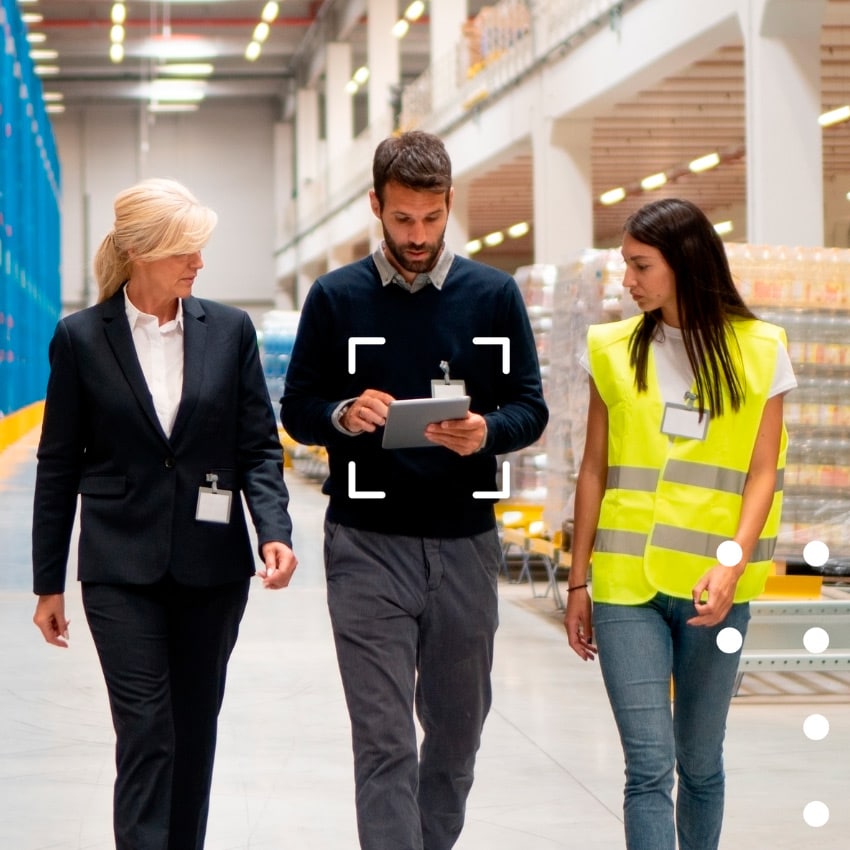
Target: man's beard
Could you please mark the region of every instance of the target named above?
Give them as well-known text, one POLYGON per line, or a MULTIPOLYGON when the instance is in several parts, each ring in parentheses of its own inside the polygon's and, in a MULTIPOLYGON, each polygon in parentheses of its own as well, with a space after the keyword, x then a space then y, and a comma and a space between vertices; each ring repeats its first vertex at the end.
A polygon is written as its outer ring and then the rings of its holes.
POLYGON ((445 228, 437 243, 425 243, 418 245, 408 243, 402 246, 395 242, 387 232, 386 228, 383 228, 384 240, 387 250, 397 265, 406 271, 417 274, 431 271, 436 263, 444 242, 445 228), (422 260, 411 260, 406 258, 404 254, 405 250, 427 250, 427 256, 422 260))

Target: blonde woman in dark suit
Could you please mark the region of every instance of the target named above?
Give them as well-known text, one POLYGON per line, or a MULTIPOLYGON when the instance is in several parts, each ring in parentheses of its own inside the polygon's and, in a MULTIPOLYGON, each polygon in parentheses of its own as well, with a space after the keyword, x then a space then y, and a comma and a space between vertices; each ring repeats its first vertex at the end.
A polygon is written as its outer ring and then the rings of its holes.
POLYGON ((201 850, 204 843, 219 710, 223 699, 227 663, 235 643, 252 576, 257 572, 268 589, 286 587, 296 566, 277 429, 259 359, 255 329, 245 312, 192 296, 192 287, 203 264, 201 254, 218 218, 178 182, 154 178, 137 184, 116 196, 114 228, 103 241, 94 260, 100 303, 60 320, 50 346, 51 369, 38 460, 33 523, 34 590, 38 597, 34 621, 49 644, 68 646, 64 598, 67 562, 78 494, 82 497, 78 566, 84 608, 105 677, 117 740, 114 827, 117 850, 201 850), (257 570, 242 505, 243 494, 257 534, 261 567, 257 570))

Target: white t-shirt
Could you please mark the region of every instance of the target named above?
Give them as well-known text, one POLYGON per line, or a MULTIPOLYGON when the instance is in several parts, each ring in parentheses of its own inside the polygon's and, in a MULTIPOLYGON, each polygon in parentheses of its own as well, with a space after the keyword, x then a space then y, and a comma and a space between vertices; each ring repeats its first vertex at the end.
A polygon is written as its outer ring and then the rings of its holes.
MULTIPOLYGON (((655 359, 657 377, 663 400, 667 403, 682 404, 686 393, 691 391, 694 378, 685 348, 681 329, 662 324, 663 334, 657 334, 652 343, 655 359)), ((789 356, 784 346, 777 345, 777 362, 769 397, 785 393, 796 387, 797 383, 789 356)), ((586 371, 591 374, 588 352, 586 350, 579 361, 586 371)))

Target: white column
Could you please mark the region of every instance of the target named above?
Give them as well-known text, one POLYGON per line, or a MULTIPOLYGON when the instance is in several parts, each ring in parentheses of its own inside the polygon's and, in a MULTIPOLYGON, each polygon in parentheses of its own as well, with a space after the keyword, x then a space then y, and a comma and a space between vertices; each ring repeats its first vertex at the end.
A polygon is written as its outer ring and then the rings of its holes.
POLYGON ((319 110, 318 95, 316 91, 311 89, 300 89, 297 94, 296 111, 296 186, 300 189, 305 183, 315 181, 318 175, 319 163, 318 150, 319 128, 319 110))
POLYGON ((593 212, 591 152, 592 124, 591 119, 567 119, 555 120, 545 114, 533 122, 532 137, 533 151, 534 247, 534 262, 562 264, 579 252, 593 246, 593 212))
POLYGON ((820 110, 820 32, 827 0, 750 0, 748 11, 741 16, 745 40, 747 197, 748 201, 747 241, 756 244, 823 245, 823 205, 822 131, 817 121, 820 110))
POLYGON ((275 242, 278 247, 291 236, 294 224, 293 199, 295 175, 294 130, 292 123, 281 123, 274 124, 274 141, 273 145, 274 157, 273 171, 274 179, 275 227, 275 242))
POLYGON ((400 52, 398 42, 392 34, 392 28, 398 17, 397 0, 368 0, 367 45, 368 66, 370 71, 368 86, 368 96, 369 100, 368 117, 372 138, 376 144, 392 133, 391 88, 400 84, 400 52))
POLYGON ((350 80, 352 72, 351 45, 346 43, 329 43, 326 47, 327 62, 325 88, 325 107, 328 159, 331 164, 350 146, 353 134, 353 111, 351 95, 344 89, 350 80))
POLYGON ((443 102, 451 98, 460 82, 458 75, 458 48, 463 36, 462 28, 468 16, 468 0, 431 0, 429 5, 430 23, 430 50, 431 92, 432 108, 435 112, 443 102))
POLYGON ((468 187, 455 184, 452 206, 448 220, 445 237, 447 246, 451 249, 454 254, 467 257, 466 244, 469 240, 468 187))

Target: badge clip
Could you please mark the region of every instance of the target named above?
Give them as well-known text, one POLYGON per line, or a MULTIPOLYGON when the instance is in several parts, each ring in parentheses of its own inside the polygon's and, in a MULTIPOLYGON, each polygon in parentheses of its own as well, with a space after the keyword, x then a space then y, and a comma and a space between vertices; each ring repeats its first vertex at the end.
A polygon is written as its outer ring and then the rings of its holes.
POLYGON ((452 380, 450 376, 450 369, 448 360, 440 360, 439 367, 443 374, 443 380, 435 379, 431 381, 432 389, 432 397, 437 398, 441 398, 456 397, 466 395, 465 382, 462 380, 452 380))

